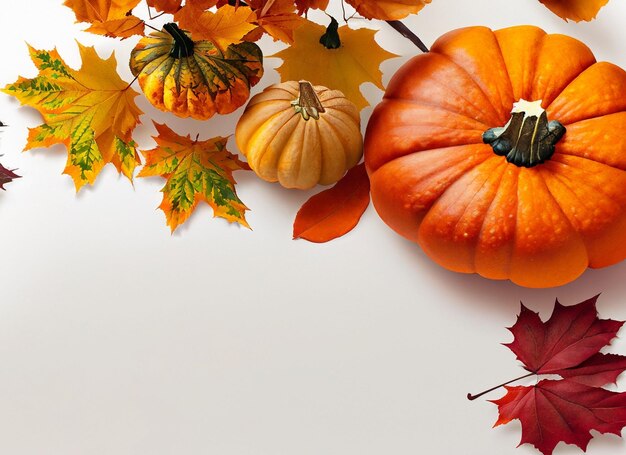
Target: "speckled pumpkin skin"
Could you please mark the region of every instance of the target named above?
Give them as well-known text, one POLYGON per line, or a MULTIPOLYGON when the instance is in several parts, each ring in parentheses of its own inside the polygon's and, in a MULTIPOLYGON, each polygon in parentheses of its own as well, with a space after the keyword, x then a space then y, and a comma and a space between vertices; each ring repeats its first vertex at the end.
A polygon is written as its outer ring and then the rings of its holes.
POLYGON ((308 189, 318 184, 327 185, 335 183, 344 175, 346 171, 358 163, 363 154, 363 142, 360 126, 360 116, 358 108, 339 91, 316 85, 314 89, 325 111, 319 114, 319 119, 311 118, 305 120, 302 115, 295 110, 292 102, 299 98, 299 83, 291 81, 271 86, 251 99, 236 128, 236 139, 238 147, 246 157, 250 166, 262 179, 272 182, 278 182, 286 188, 308 189))
POLYGON ((405 64, 391 80, 382 103, 375 109, 368 126, 365 143, 365 160, 370 177, 373 202, 382 219, 399 234, 418 243, 433 260, 452 271, 478 274, 491 279, 507 279, 526 287, 553 287, 573 281, 589 267, 605 267, 626 259, 626 72, 611 63, 597 63, 591 51, 580 41, 561 35, 549 35, 537 27, 523 26, 494 31, 480 26, 452 31, 438 39, 428 54, 419 55, 405 64), (519 100, 541 100, 549 119, 559 120, 566 128, 565 136, 557 143, 554 155, 545 163, 529 168, 515 166, 482 142, 482 134, 489 128, 503 126, 509 119, 513 103, 519 100))
POLYGON ((165 31, 157 31, 141 39, 131 54, 130 67, 133 75, 137 76, 141 87, 148 100, 160 110, 171 112, 181 117, 191 117, 202 120, 208 119, 216 114, 229 114, 244 104, 250 96, 250 88, 259 81, 263 74, 263 59, 261 51, 256 44, 247 42, 229 46, 225 51, 220 50, 211 41, 199 41, 194 43, 192 55, 182 58, 174 58, 170 54, 174 46, 174 37, 165 31))

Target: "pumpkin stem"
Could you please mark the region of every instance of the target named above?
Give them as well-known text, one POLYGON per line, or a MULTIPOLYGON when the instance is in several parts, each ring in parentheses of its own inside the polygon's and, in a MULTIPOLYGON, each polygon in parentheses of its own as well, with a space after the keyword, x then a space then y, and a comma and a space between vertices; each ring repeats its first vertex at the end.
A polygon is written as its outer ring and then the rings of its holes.
POLYGON ((566 131, 565 127, 556 120, 548 121, 547 114, 541 106, 541 100, 532 102, 524 100, 514 103, 509 122, 503 127, 490 128, 483 135, 483 142, 492 146, 495 154, 506 157, 507 161, 519 167, 525 167, 529 168, 538 165, 551 158, 554 153, 556 143, 562 138, 566 131))
POLYGON ((341 47, 341 41, 338 33, 338 29, 339 25, 337 21, 334 17, 330 16, 331 22, 327 28, 325 33, 321 37, 319 41, 326 49, 337 49, 341 47))
POLYGON ((325 112, 325 110, 311 83, 303 80, 299 82, 300 90, 299 97, 290 104, 295 107, 296 113, 300 113, 307 122, 312 117, 317 120, 319 119, 319 113, 325 112))
POLYGON ((181 30, 176 23, 168 23, 163 26, 163 29, 169 33, 174 38, 174 46, 170 52, 170 56, 176 59, 184 58, 193 55, 194 49, 194 41, 187 35, 185 31, 181 30))

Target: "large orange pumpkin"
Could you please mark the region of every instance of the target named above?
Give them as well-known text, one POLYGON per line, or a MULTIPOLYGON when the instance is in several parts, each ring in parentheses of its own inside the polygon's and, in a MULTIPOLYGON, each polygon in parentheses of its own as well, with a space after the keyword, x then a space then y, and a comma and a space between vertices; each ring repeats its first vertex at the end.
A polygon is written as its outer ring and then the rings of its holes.
POLYGON ((490 279, 507 279, 527 287, 548 287, 561 285, 577 278, 588 267, 605 267, 626 259, 626 72, 611 63, 597 62, 589 49, 579 41, 563 35, 547 34, 537 27, 523 26, 494 31, 480 26, 452 31, 438 39, 429 53, 417 56, 404 65, 392 79, 381 104, 377 106, 368 125, 365 142, 365 159, 371 182, 373 204, 384 221, 400 234, 420 245, 435 262, 453 271, 479 274, 490 279))

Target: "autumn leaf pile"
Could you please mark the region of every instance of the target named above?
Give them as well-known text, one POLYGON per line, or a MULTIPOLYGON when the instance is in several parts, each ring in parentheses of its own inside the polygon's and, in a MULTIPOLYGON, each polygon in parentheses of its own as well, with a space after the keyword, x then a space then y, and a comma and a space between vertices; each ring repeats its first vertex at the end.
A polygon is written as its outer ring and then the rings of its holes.
MULTIPOLYGON (((86 31, 124 40, 134 35, 145 36, 130 57, 130 66, 147 98, 156 107, 178 115, 207 119, 216 114, 227 114, 244 104, 263 73, 261 50, 253 43, 265 34, 289 46, 277 55, 284 61, 278 70, 283 80, 307 80, 342 90, 360 109, 369 105, 359 90, 362 83, 371 82, 383 90, 380 62, 394 56, 376 44, 374 29, 354 29, 331 18, 329 27, 312 22, 306 17, 310 9, 327 9, 329 0, 253 0, 249 2, 214 0, 67 0, 63 3, 74 11, 77 22, 88 23, 86 31), (167 13, 173 22, 162 31, 153 31, 148 19, 139 16, 148 10, 150 18, 167 13), (320 36, 333 32, 338 45, 333 48, 320 45, 320 36), (178 46, 179 59, 171 63, 172 46, 178 46), (168 72, 179 76, 170 79, 168 72)), ((67 147, 68 157, 64 173, 72 177, 78 192, 85 184, 93 184, 104 165, 111 163, 131 181, 144 155, 146 163, 139 173, 140 177, 160 176, 166 179, 161 207, 172 230, 188 219, 199 201, 204 201, 214 209, 214 215, 247 227, 245 216, 247 208, 236 193, 233 171, 249 168, 228 149, 226 137, 197 140, 181 137, 165 126, 158 126, 157 149, 140 151, 132 136, 142 114, 133 100, 140 94, 133 88, 133 81, 123 81, 117 73, 115 54, 104 60, 92 48, 80 45, 81 69, 70 68, 56 50, 29 49, 30 56, 39 72, 34 78, 21 77, 3 90, 42 113, 43 123, 29 132, 26 150, 61 143, 67 147)), ((414 0, 380 3, 371 1, 349 0, 349 4, 362 16, 384 20, 399 19, 420 10, 426 2, 414 0)))
MULTIPOLYGON (((77 22, 88 24, 85 31, 119 39, 145 35, 130 59, 130 66, 147 98, 155 107, 178 115, 206 119, 216 114, 227 114, 242 106, 250 95, 250 88, 260 81, 263 71, 263 52, 253 43, 264 35, 285 43, 286 48, 275 55, 284 61, 277 69, 283 81, 303 80, 342 91, 360 110, 369 105, 359 88, 366 81, 383 90, 380 63, 395 55, 379 47, 375 39, 376 31, 368 28, 353 28, 348 21, 342 26, 333 18, 323 25, 308 19, 309 10, 326 10, 331 0, 125 0, 65 0, 64 5, 73 11, 77 22), (149 20, 167 14, 171 20, 170 29, 154 32, 149 20), (180 61, 168 62, 173 45, 178 46, 180 61)), ((34 78, 20 78, 3 90, 40 112, 44 123, 30 131, 25 149, 46 147, 59 143, 66 145, 68 157, 64 173, 71 176, 78 192, 85 184, 93 184, 105 164, 112 163, 120 173, 132 180, 144 154, 148 163, 138 176, 161 175, 167 179, 162 207, 172 230, 187 219, 200 200, 213 207, 215 215, 246 226, 245 206, 236 193, 232 171, 246 168, 227 147, 227 139, 215 138, 198 141, 182 138, 163 126, 155 139, 161 147, 141 152, 132 137, 141 113, 133 100, 139 93, 132 88, 133 81, 123 81, 117 73, 115 54, 104 60, 93 49, 79 44, 82 63, 81 69, 70 68, 56 51, 29 48, 30 56, 39 72, 34 78), (181 159, 200 166, 183 180, 176 170, 181 159), (205 167, 206 161, 200 158, 209 148, 212 157, 210 169, 205 167), (207 176, 219 176, 219 183, 209 185, 207 176), (154 164, 158 155, 165 162, 154 164)), ((345 0, 357 16, 372 20, 397 21, 422 10, 431 0, 345 0)), ((557 14, 575 20, 590 20, 606 2, 540 0, 557 14)), ((336 213, 341 225, 355 225, 367 205, 362 195, 360 202, 336 213)), ((317 202, 309 204, 295 222, 294 237, 300 237, 304 213, 309 225, 333 207, 310 210, 321 205, 317 202)), ((334 207, 345 207, 336 200, 352 201, 352 195, 364 193, 343 184, 321 200, 335 199, 334 207)), ((2 166, 2 182, 9 182, 17 176, 2 166)), ((317 234, 317 241, 329 240, 335 236, 332 228, 327 235, 317 234)), ((361 171, 359 182, 368 177, 361 171)))

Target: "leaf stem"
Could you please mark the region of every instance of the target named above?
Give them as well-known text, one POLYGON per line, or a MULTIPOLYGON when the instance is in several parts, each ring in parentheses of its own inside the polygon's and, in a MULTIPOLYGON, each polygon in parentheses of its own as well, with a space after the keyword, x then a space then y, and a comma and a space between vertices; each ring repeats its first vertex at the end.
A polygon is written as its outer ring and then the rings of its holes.
POLYGON ((149 28, 153 30, 159 32, 157 31, 162 31, 157 28, 149 24, 144 21, 144 25, 149 28))
POLYGON ((405 24, 400 21, 396 20, 390 20, 385 22, 389 23, 388 24, 403 36, 408 39, 419 48, 422 52, 426 53, 430 52, 428 48, 417 35, 414 34, 405 24))
POLYGON ((128 84, 124 90, 125 91, 129 89, 134 83, 138 79, 139 75, 138 75, 136 76, 135 76, 133 80, 130 82, 128 84))
POLYGON ((475 395, 470 394, 469 392, 467 395, 468 400, 472 401, 486 394, 499 388, 509 384, 520 380, 531 376, 537 374, 533 372, 531 372, 527 374, 511 380, 494 387, 475 395))

